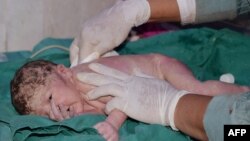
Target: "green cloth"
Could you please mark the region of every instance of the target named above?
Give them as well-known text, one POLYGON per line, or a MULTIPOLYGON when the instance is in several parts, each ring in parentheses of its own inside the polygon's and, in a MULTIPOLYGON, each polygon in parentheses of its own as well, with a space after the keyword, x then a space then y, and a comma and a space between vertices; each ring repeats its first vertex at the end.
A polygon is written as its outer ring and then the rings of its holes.
MULTIPOLYGON (((138 41, 125 43, 117 50, 120 54, 136 54, 159 53, 174 57, 182 61, 190 67, 197 78, 201 80, 214 79, 218 79, 221 74, 230 72, 236 77, 236 83, 243 84, 250 84, 248 78, 250 78, 250 63, 247 62, 250 54, 250 42, 249 37, 229 30, 215 30, 204 28, 200 29, 193 29, 174 32, 170 32, 162 34, 149 38, 142 39, 138 41)), ((71 39, 57 39, 47 38, 40 42, 31 52, 27 51, 12 52, 6 53, 9 61, 0 63, 0 119, 0 140, 9 141, 21 141, 25 140, 30 141, 40 140, 49 141, 58 140, 62 141, 79 140, 105 140, 91 127, 95 124, 105 119, 105 115, 84 115, 60 122, 55 122, 43 117, 31 115, 18 115, 11 104, 9 88, 9 84, 16 70, 24 63, 29 60, 29 56, 42 49, 51 45, 68 47, 72 41, 71 39)), ((185 141, 192 140, 190 137, 178 132, 171 130, 170 128, 159 125, 151 125, 128 119, 119 131, 121 141, 129 141, 172 140, 185 141)), ((54 48, 43 51, 32 59, 44 59, 69 66, 69 52, 57 48, 54 48)))

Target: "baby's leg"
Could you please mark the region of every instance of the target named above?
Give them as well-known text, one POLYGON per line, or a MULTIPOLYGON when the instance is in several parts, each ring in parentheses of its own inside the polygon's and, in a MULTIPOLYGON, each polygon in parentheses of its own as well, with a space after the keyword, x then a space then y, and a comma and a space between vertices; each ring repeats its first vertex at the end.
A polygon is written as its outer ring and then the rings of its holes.
POLYGON ((226 83, 219 81, 212 80, 208 81, 202 82, 196 79, 190 70, 191 69, 188 69, 186 65, 175 59, 165 56, 157 56, 159 61, 158 67, 159 71, 164 78, 166 80, 170 83, 175 87, 179 89, 186 90, 193 93, 214 96, 212 95, 227 94, 241 93, 243 92, 250 91, 250 88, 246 86, 241 86, 234 84, 226 83))
POLYGON ((106 120, 95 125, 95 127, 98 131, 106 140, 111 141, 118 141, 119 139, 119 135, 118 133, 119 129, 126 119, 127 118, 126 114, 120 111, 115 109, 109 114, 106 120))
POLYGON ((242 86, 235 84, 227 83, 219 81, 213 80, 207 80, 209 81, 202 82, 198 84, 197 88, 194 88, 194 91, 199 94, 210 95, 210 96, 214 96, 222 94, 239 94, 241 93, 250 91, 250 87, 246 86, 242 86))

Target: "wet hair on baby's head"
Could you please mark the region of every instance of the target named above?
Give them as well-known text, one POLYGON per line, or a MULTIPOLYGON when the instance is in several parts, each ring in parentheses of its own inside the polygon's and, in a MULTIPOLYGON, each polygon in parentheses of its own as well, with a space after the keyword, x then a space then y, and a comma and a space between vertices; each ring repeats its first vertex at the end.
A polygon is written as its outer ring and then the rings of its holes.
POLYGON ((35 60, 37 61, 32 61, 28 62, 22 66, 22 67, 17 70, 11 82, 10 87, 11 97, 12 103, 17 111, 21 114, 30 114, 32 110, 29 104, 29 102, 31 99, 35 94, 37 90, 43 86, 46 86, 46 84, 50 75, 54 72, 54 68, 58 65, 54 63, 49 61, 43 60, 35 60))

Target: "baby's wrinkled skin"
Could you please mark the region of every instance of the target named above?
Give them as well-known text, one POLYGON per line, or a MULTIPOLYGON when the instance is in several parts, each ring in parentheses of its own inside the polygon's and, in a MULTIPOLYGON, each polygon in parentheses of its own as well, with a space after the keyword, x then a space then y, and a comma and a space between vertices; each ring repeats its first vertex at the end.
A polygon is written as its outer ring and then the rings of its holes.
MULTIPOLYGON (((85 94, 95 87, 81 82, 76 77, 77 73, 82 72, 89 72, 88 63, 85 63, 72 68, 67 68, 62 65, 58 65, 56 68, 56 72, 51 78, 50 83, 35 96, 31 104, 34 110, 32 113, 48 117, 55 120, 61 120, 75 116, 88 113, 105 114, 105 105, 112 97, 109 96, 100 98, 96 100, 90 101, 85 97, 85 94)), ((125 73, 139 75, 137 74, 142 73, 153 76, 157 78, 166 80, 176 88, 188 91, 195 94, 211 95, 239 93, 249 91, 249 87, 236 85, 217 81, 211 81, 201 82, 195 79, 191 71, 183 64, 175 59, 165 56, 157 54, 152 54, 148 55, 136 55, 116 56, 104 58, 94 61, 119 70, 125 73)), ((118 141, 118 131, 120 127, 127 118, 125 114, 117 110, 113 110, 108 116, 106 120, 94 126, 98 131, 106 140, 113 141, 118 141)))

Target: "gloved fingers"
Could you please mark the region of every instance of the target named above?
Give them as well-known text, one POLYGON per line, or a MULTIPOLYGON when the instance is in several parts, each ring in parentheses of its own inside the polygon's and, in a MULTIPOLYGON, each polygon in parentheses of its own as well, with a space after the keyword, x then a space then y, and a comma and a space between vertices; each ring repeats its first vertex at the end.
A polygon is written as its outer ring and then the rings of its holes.
POLYGON ((90 62, 99 58, 100 56, 101 55, 97 52, 94 52, 92 53, 85 58, 86 59, 80 60, 79 64, 90 62))
MULTIPOLYGON (((83 39, 79 41, 79 58, 78 63, 81 64, 79 63, 84 63, 92 61, 97 59, 100 58, 100 53, 97 52, 99 51, 95 51, 96 45, 97 44, 93 43, 92 44, 88 42, 87 42, 83 39)), ((85 34, 83 33, 82 33, 83 35, 85 34)), ((84 35, 83 37, 85 37, 84 35)))
POLYGON ((153 76, 151 76, 144 73, 140 70, 136 68, 133 70, 133 75, 146 78, 156 78, 153 76))
POLYGON ((108 52, 103 54, 102 57, 106 57, 115 56, 119 56, 119 53, 114 50, 112 50, 108 52))
POLYGON ((119 84, 121 85, 122 83, 121 81, 112 77, 107 76, 95 73, 85 73, 81 72, 83 73, 78 73, 77 76, 78 79, 82 82, 97 86, 105 85, 110 84, 114 84, 112 83, 119 84))
POLYGON ((91 63, 90 65, 89 63, 89 68, 94 71, 101 74, 109 76, 116 78, 120 80, 125 80, 129 78, 130 76, 127 74, 118 70, 114 69, 104 65, 97 63, 91 63))
POLYGON ((120 97, 124 91, 125 91, 123 87, 116 84, 107 84, 109 85, 104 85, 96 88, 87 93, 86 95, 88 98, 88 100, 93 100, 103 96, 109 96, 107 95, 118 97, 120 97))
POLYGON ((112 110, 117 109, 125 113, 126 113, 125 111, 127 104, 127 102, 121 98, 119 97, 115 97, 113 98, 106 104, 105 111, 106 114, 109 114, 112 110))
POLYGON ((70 52, 70 60, 71 66, 69 67, 73 67, 77 65, 78 64, 79 54, 78 39, 77 38, 75 39, 74 40, 71 45, 69 49, 71 50, 69 50, 70 52))

